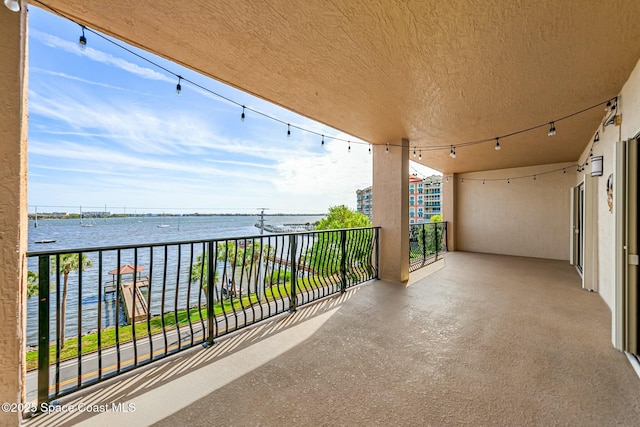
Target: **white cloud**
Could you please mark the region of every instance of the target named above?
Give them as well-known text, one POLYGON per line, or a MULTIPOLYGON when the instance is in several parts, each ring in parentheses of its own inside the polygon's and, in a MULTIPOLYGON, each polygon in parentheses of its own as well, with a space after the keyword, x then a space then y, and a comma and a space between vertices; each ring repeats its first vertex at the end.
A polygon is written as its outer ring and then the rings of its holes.
POLYGON ((78 56, 82 56, 94 61, 115 67, 123 70, 145 79, 169 82, 176 82, 173 77, 169 77, 150 68, 143 67, 112 55, 87 46, 84 51, 80 50, 78 44, 38 30, 31 29, 29 35, 49 47, 71 53, 78 56))
MULTIPOLYGON (((371 185, 372 175, 372 157, 368 151, 368 144, 351 143, 351 152, 348 152, 348 143, 339 141, 325 143, 323 152, 303 157, 288 157, 278 164, 277 178, 273 181, 279 191, 297 197, 304 197, 311 200, 306 202, 319 207, 340 204, 346 204, 351 207, 355 207, 355 193, 357 189, 371 185)), ((354 140, 354 138, 344 134, 335 135, 340 138, 354 140)))

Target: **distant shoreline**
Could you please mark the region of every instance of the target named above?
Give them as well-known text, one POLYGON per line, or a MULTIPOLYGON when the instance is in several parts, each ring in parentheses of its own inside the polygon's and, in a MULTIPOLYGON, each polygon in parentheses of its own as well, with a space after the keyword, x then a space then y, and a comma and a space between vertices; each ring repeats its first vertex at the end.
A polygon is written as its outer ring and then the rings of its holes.
MULTIPOLYGON (((83 214, 83 218, 120 218, 151 217, 197 217, 232 216, 253 217, 260 216, 259 212, 255 214, 239 213, 189 213, 183 214, 161 213, 145 213, 139 214, 111 214, 107 215, 83 214)), ((37 220, 52 219, 56 220, 75 219, 80 219, 80 213, 71 213, 64 215, 43 212, 37 214, 37 220)), ((265 213, 264 217, 285 216, 295 217, 324 216, 327 214, 325 213, 291 214, 292 213, 277 213, 269 214, 265 213)), ((36 220, 36 214, 34 213, 28 213, 28 220, 36 220)))

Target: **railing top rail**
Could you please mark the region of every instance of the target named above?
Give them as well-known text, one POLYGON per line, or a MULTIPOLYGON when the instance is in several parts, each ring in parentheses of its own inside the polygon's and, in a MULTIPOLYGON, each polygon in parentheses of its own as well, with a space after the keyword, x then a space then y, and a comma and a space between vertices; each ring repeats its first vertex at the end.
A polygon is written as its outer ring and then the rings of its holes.
POLYGON ((207 242, 218 242, 235 241, 275 237, 299 235, 318 234, 333 232, 381 229, 380 225, 370 227, 321 230, 304 231, 285 233, 280 233, 257 235, 203 239, 147 243, 89 247, 61 249, 40 251, 28 251, 26 255, 29 257, 85 252, 92 252, 112 250, 157 247, 161 247, 167 245, 176 245, 191 244, 207 242))

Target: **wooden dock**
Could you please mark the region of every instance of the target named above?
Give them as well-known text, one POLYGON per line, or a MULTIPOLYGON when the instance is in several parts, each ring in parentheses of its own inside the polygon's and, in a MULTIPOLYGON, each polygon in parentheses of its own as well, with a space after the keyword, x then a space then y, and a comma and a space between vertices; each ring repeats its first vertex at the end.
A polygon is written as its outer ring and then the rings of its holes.
POLYGON ((148 280, 141 280, 136 282, 135 291, 135 308, 134 305, 134 289, 133 282, 121 283, 121 293, 124 303, 126 316, 129 323, 142 321, 147 319, 148 311, 147 302, 146 298, 140 289, 149 286, 148 280))

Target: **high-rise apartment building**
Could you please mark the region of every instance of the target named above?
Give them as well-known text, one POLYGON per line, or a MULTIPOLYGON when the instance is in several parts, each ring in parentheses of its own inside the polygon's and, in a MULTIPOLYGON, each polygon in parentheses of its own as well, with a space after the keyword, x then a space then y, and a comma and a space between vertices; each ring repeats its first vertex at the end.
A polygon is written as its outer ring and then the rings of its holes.
MULTIPOLYGON (((438 175, 433 175, 422 179, 412 174, 409 178, 409 220, 410 224, 416 224, 430 222, 431 216, 441 214, 441 198, 442 176, 438 175)), ((366 188, 357 190, 357 211, 372 218, 372 186, 366 188)))

